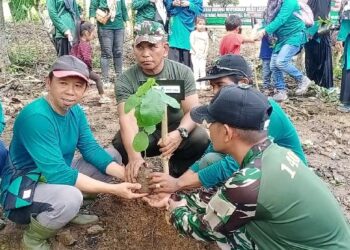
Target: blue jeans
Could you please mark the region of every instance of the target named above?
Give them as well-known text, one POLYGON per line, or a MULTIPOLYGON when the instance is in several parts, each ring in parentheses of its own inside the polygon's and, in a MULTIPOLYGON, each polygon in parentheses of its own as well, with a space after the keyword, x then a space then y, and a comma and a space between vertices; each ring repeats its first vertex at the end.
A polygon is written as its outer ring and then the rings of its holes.
POLYGON ((286 88, 283 73, 287 73, 288 74, 295 79, 298 83, 302 81, 303 75, 292 63, 292 58, 300 51, 301 47, 300 46, 288 45, 288 44, 283 46, 279 52, 277 53, 272 54, 270 65, 270 70, 271 68, 273 78, 275 81, 275 86, 277 90, 285 90, 286 88))
POLYGON ((7 158, 8 152, 8 151, 3 142, 0 139, 0 179, 1 177, 2 170, 5 164, 7 158))
POLYGON ((110 58, 111 60, 113 57, 114 69, 117 75, 121 74, 122 72, 123 49, 124 37, 124 29, 106 29, 98 28, 98 36, 101 49, 101 65, 102 77, 105 79, 109 79, 109 68, 110 58))
POLYGON ((262 69, 263 83, 263 87, 266 88, 273 87, 271 82, 271 78, 272 74, 270 67, 270 60, 266 59, 263 59, 262 62, 262 69))

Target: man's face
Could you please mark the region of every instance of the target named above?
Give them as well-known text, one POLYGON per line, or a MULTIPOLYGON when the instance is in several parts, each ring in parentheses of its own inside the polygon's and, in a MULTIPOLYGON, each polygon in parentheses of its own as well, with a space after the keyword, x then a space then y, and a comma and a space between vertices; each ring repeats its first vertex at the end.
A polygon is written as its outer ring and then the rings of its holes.
POLYGON ((49 78, 47 79, 48 97, 49 102, 53 106, 54 110, 60 114, 64 115, 70 107, 80 102, 87 88, 87 82, 83 79, 79 77, 75 76, 71 76, 60 78, 53 76, 51 80, 49 78))
POLYGON ((224 151, 225 145, 224 143, 225 139, 225 129, 224 125, 218 122, 215 122, 211 124, 210 123, 209 128, 210 138, 213 144, 214 149, 218 152, 225 153, 225 149, 224 151))
POLYGON ((150 75, 154 75, 160 73, 163 68, 164 64, 164 60, 168 55, 169 47, 167 43, 165 42, 161 42, 154 44, 147 42, 142 42, 134 46, 134 52, 136 59, 137 62, 145 73, 150 75))
POLYGON ((212 88, 214 94, 216 94, 221 88, 225 86, 232 85, 234 84, 230 78, 226 76, 226 77, 217 78, 217 79, 210 80, 210 84, 212 88))

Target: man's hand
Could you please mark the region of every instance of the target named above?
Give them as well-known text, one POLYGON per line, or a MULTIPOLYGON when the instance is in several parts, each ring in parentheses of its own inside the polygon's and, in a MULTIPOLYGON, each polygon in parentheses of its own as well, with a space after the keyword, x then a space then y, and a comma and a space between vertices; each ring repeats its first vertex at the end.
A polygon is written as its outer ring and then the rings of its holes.
POLYGON ((180 6, 183 7, 188 7, 190 4, 190 2, 186 0, 181 0, 180 6))
POLYGON ((139 158, 131 159, 129 159, 129 161, 125 169, 125 180, 129 182, 136 182, 136 178, 138 174, 139 168, 146 164, 143 158, 140 156, 139 158))
POLYGON ((254 40, 261 40, 266 33, 265 29, 262 29, 258 31, 257 32, 256 36, 254 40))
POLYGON ((341 52, 343 48, 343 43, 341 41, 337 41, 335 44, 335 48, 337 52, 341 52))
POLYGON ((149 175, 150 180, 149 181, 149 188, 154 190, 153 191, 156 193, 172 193, 178 191, 180 188, 178 184, 178 179, 171 176, 167 174, 158 172, 154 172, 149 175))
POLYGON ((164 141, 161 138, 158 142, 159 147, 160 147, 161 156, 170 158, 171 156, 174 152, 179 146, 182 141, 182 137, 180 136, 180 132, 177 130, 175 130, 169 133, 164 141))
POLYGON ((65 37, 67 38, 69 42, 72 42, 73 41, 73 37, 71 31, 70 30, 66 30, 68 31, 64 32, 65 37))
POLYGON ((151 207, 161 208, 165 207, 164 208, 168 209, 169 205, 168 200, 169 202, 170 194, 166 193, 160 193, 158 194, 150 195, 142 198, 142 200, 148 203, 151 207))
POLYGON ((137 193, 134 193, 134 191, 139 189, 141 188, 141 184, 137 183, 133 183, 123 182, 125 183, 116 184, 112 184, 114 187, 111 193, 120 197, 128 199, 132 199, 139 198, 143 197, 147 195, 146 193, 141 194, 137 193))
POLYGON ((96 20, 95 17, 90 17, 89 20, 91 24, 95 25, 96 24, 96 20))
POLYGON ((172 4, 174 6, 181 6, 181 1, 179 0, 174 0, 172 4))
POLYGON ((182 207, 187 206, 187 202, 186 199, 182 199, 178 201, 176 201, 171 198, 169 200, 169 209, 168 207, 169 212, 171 212, 175 209, 179 207, 182 207))

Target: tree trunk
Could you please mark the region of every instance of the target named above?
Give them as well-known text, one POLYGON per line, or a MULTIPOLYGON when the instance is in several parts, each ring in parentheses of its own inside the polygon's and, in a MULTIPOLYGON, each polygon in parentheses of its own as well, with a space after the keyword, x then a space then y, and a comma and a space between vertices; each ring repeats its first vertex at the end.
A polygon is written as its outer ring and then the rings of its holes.
POLYGON ((5 34, 5 23, 3 7, 3 0, 0 0, 0 70, 3 74, 5 71, 6 66, 10 64, 9 57, 8 58, 7 44, 5 34))

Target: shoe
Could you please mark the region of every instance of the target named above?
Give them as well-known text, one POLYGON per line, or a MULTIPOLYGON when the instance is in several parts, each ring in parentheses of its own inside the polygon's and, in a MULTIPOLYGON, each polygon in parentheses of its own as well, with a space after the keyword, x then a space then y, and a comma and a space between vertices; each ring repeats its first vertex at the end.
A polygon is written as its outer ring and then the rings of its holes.
POLYGON ((276 94, 274 94, 272 98, 277 102, 282 102, 287 100, 288 98, 287 91, 285 90, 278 90, 276 94))
POLYGON ((106 96, 102 96, 99 100, 99 104, 104 104, 111 103, 111 99, 106 96))
POLYGON ((308 77, 304 76, 303 76, 302 80, 298 85, 298 87, 295 92, 296 95, 301 95, 305 94, 310 86, 311 86, 312 82, 308 77))
POLYGON ((338 111, 345 113, 349 113, 350 111, 350 105, 339 105, 337 108, 338 111))
POLYGON ((50 229, 45 227, 38 222, 37 220, 32 217, 28 228, 24 232, 22 241, 23 249, 28 250, 50 250, 50 246, 46 240, 52 237, 56 234, 57 230, 50 229))
POLYGON ((98 216, 94 215, 78 214, 77 216, 70 221, 70 223, 74 224, 83 225, 94 223, 98 221, 99 220, 98 216))

